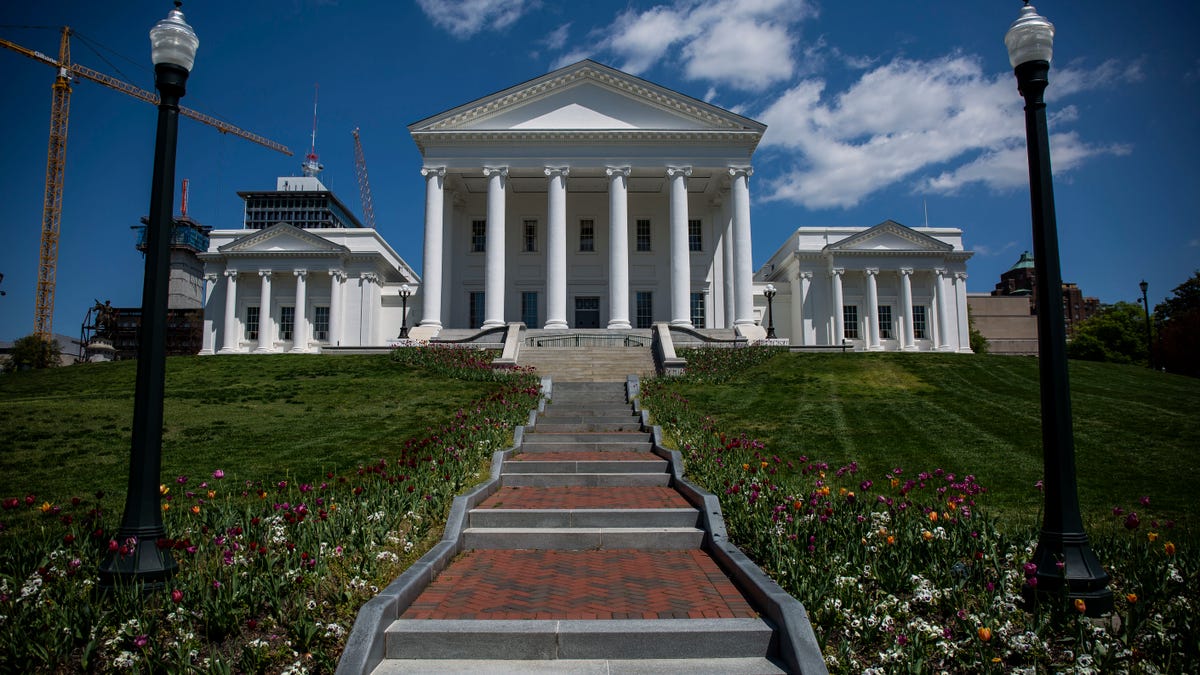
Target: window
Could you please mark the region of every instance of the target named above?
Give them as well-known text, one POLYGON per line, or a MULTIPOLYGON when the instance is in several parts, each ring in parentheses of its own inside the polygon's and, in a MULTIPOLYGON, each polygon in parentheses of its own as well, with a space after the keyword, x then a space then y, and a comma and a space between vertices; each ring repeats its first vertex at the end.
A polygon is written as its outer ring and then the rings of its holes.
POLYGON ((471 252, 486 252, 486 233, 487 225, 486 220, 473 220, 471 234, 471 252))
POLYGON ((295 308, 291 306, 280 306, 280 340, 292 340, 294 331, 294 320, 295 308))
POLYGON ((636 222, 636 250, 639 252, 647 252, 651 251, 651 221, 648 219, 638 219, 636 222))
POLYGON ((538 327, 538 293, 528 291, 521 294, 521 319, 527 327, 538 327))
POLYGON ((584 252, 591 252, 595 251, 595 244, 594 221, 590 219, 584 219, 580 221, 580 228, 579 251, 584 252))
POLYGON ((926 308, 923 306, 913 306, 913 325, 914 339, 926 339, 926 308))
POLYGON ((879 331, 881 339, 893 339, 891 306, 886 305, 878 306, 878 311, 879 331))
POLYGON ((703 250, 702 245, 702 240, 701 221, 697 219, 693 220, 688 220, 688 243, 689 251, 694 252, 699 252, 703 250))
POLYGON ((699 328, 705 328, 705 294, 702 292, 692 292, 690 296, 690 319, 693 326, 699 328))
POLYGON ((537 252, 537 219, 527 219, 523 221, 523 252, 537 252))
POLYGON ((843 310, 844 338, 849 339, 859 339, 858 315, 857 306, 851 305, 844 305, 843 310))
POLYGON ((637 291, 635 297, 635 328, 651 328, 653 323, 652 293, 648 291, 637 291))
POLYGON ((257 340, 259 329, 259 307, 255 306, 246 307, 245 339, 250 340, 257 340))
POLYGON ((478 327, 482 325, 484 312, 485 308, 484 303, 484 292, 479 291, 469 293, 469 326, 474 327, 478 327))
POLYGON ((316 340, 329 340, 329 306, 315 306, 313 322, 314 330, 314 335, 316 340))

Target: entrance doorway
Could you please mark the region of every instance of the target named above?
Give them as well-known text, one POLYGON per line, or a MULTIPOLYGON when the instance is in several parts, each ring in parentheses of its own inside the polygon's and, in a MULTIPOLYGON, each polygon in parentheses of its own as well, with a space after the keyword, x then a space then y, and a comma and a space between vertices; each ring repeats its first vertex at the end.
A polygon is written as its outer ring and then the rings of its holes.
POLYGON ((600 298, 597 296, 577 296, 575 299, 575 328, 584 329, 596 329, 600 327, 600 298))

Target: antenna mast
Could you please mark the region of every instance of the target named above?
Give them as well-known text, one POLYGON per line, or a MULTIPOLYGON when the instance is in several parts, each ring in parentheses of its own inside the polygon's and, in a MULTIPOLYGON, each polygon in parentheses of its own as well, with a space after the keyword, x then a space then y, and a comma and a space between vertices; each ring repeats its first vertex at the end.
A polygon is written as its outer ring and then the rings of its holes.
POLYGON ((319 84, 314 84, 313 126, 312 130, 310 152, 305 156, 305 160, 302 164, 303 176, 315 177, 324 169, 323 165, 319 163, 317 154, 315 148, 315 142, 317 131, 317 109, 319 89, 319 84))

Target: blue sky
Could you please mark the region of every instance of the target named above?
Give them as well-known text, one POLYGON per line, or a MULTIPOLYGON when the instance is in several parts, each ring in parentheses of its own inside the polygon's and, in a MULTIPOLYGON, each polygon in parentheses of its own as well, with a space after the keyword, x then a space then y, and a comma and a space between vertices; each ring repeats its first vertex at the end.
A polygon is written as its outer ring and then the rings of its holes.
MULTIPOLYGON (((755 159, 752 209, 755 265, 761 265, 796 226, 874 226, 888 217, 910 226, 930 225, 959 227, 975 257, 968 263, 970 292, 988 292, 1031 241, 1022 106, 1001 38, 1020 9, 1020 2, 748 0, 589 2, 502 0, 359 2, 330 0, 194 1, 182 8, 202 41, 183 104, 292 147, 290 158, 186 119, 181 122, 177 177, 190 179, 189 215, 212 227, 240 227, 241 203, 235 191, 272 188, 277 175, 295 175, 309 144, 314 83, 321 85, 317 152, 327 168, 322 179, 356 212, 360 211, 351 130, 361 128, 379 230, 411 265, 420 270, 424 194, 419 155, 406 131, 407 124, 588 57, 769 124, 755 159)), ((1200 229, 1195 216, 1200 177, 1200 44, 1194 38, 1200 4, 1185 2, 1043 1, 1035 5, 1058 28, 1048 100, 1063 277, 1105 302, 1135 299, 1139 280, 1148 280, 1153 303, 1200 268, 1200 229)), ((156 110, 150 105, 87 81, 77 83, 72 97, 54 325, 54 332, 75 335, 93 298, 124 306, 140 304, 143 263, 129 228, 147 213, 156 110)), ((0 115, 5 141, 0 157, 0 274, 0 340, 13 340, 32 331, 53 69, 0 49, 0 115)), ((58 31, 21 27, 70 25, 79 35, 72 43, 73 61, 153 90, 146 31, 171 8, 169 1, 4 3, 0 10, 0 37, 49 54, 57 53, 58 31)))

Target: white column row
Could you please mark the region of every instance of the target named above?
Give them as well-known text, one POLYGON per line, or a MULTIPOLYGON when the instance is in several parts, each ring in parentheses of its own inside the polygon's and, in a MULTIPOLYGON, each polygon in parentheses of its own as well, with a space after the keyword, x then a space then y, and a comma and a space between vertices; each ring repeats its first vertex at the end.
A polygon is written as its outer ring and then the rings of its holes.
MULTIPOLYGON (((726 316, 733 314, 733 324, 744 325, 753 324, 753 274, 750 226, 749 167, 730 167, 732 206, 728 219, 716 224, 721 228, 726 284, 726 316)), ((567 329, 566 199, 569 167, 544 167, 547 183, 547 307, 545 329, 567 329)), ((670 320, 673 325, 691 326, 691 258, 688 239, 689 220, 687 182, 692 166, 666 168, 669 186, 670 320)), ((446 167, 425 167, 421 171, 426 180, 426 196, 422 325, 441 329, 445 271, 443 264, 446 225, 444 183, 446 167)), ((629 285, 628 178, 632 168, 628 166, 605 167, 609 178, 610 234, 609 273, 609 329, 630 328, 629 285)), ((487 180, 484 310, 483 328, 504 325, 505 273, 504 233, 508 166, 482 168, 487 180)))
MULTIPOLYGON (((931 344, 938 350, 969 351, 969 336, 966 293, 966 273, 960 272, 951 274, 944 268, 935 268, 931 285, 932 295, 932 320, 927 322, 931 344), (947 291, 946 284, 949 280, 953 290, 947 291), (957 346, 950 341, 957 340, 957 346)), ((916 342, 912 283, 913 267, 899 268, 901 315, 893 317, 893 327, 902 350, 917 350, 916 342)), ((861 319, 865 329, 864 342, 869 350, 882 349, 879 323, 878 268, 865 268, 863 272, 866 286, 866 310, 861 319)), ((843 279, 845 268, 834 268, 829 272, 832 299, 829 318, 832 329, 831 344, 840 344, 845 335, 843 279)), ((802 315, 803 307, 809 291, 805 280, 812 272, 799 272, 792 281, 793 305, 793 334, 799 345, 803 343, 804 330, 802 315)))
MULTIPOLYGON (((205 319, 201 354, 224 354, 241 353, 241 326, 237 317, 238 279, 240 270, 224 270, 225 281, 224 315, 220 349, 215 348, 216 337, 211 317, 205 319)), ((293 305, 293 352, 301 353, 310 351, 310 319, 307 314, 308 295, 307 290, 309 269, 296 269, 292 271, 296 281, 293 305)), ((276 329, 272 311, 272 279, 275 272, 271 270, 259 270, 260 284, 258 311, 258 335, 254 352, 259 353, 273 352, 276 329)), ((337 346, 342 342, 343 310, 343 288, 347 274, 339 269, 329 269, 330 282, 328 344, 337 346)), ((210 302, 220 275, 206 274, 205 306, 210 302)), ((373 306, 380 305, 379 293, 372 296, 373 306)))

